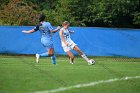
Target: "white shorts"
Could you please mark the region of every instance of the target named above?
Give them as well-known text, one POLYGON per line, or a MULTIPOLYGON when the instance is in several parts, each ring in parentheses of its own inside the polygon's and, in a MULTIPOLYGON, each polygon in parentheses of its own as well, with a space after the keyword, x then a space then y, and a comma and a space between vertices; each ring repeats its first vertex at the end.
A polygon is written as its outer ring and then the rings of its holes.
POLYGON ((74 47, 78 44, 76 44, 72 41, 70 45, 67 46, 65 45, 62 46, 64 51, 67 52, 74 49, 74 47))

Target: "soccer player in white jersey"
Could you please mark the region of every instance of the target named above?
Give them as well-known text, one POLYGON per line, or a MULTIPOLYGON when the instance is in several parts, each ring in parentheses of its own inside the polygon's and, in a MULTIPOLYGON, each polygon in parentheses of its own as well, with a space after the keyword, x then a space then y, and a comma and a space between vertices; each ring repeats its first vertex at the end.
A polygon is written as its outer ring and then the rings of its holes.
POLYGON ((90 66, 91 65, 95 64, 95 61, 92 59, 90 59, 82 52, 81 51, 76 44, 72 41, 70 37, 70 33, 74 33, 74 31, 70 31, 69 29, 69 25, 70 25, 68 21, 66 21, 62 23, 63 28, 60 29, 60 32, 59 32, 62 44, 62 46, 65 52, 67 52, 67 53, 70 58, 70 63, 73 64, 74 62, 74 56, 71 51, 72 50, 74 50, 78 52, 80 56, 84 58, 87 62, 90 66))
POLYGON ((52 59, 52 63, 55 64, 56 64, 56 56, 54 54, 54 49, 52 37, 51 33, 53 33, 57 32, 60 28, 60 26, 59 26, 55 29, 54 30, 49 22, 45 22, 45 20, 46 16, 42 14, 41 13, 39 20, 39 24, 33 29, 28 31, 24 30, 22 32, 27 34, 35 32, 39 30, 41 34, 41 41, 42 45, 46 48, 48 52, 47 52, 40 54, 36 54, 36 62, 38 63, 39 62, 39 58, 42 57, 51 57, 52 59))

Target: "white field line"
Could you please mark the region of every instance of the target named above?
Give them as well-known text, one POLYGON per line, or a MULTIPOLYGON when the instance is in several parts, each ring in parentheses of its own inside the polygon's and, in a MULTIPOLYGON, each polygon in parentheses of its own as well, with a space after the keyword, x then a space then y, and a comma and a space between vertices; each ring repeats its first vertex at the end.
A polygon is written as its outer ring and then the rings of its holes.
POLYGON ((44 91, 40 91, 34 93, 53 93, 57 92, 66 91, 72 89, 85 87, 94 86, 100 84, 109 83, 117 81, 127 80, 132 79, 140 78, 140 76, 136 76, 132 77, 129 77, 117 78, 105 80, 103 80, 92 82, 83 84, 79 84, 67 87, 62 87, 55 89, 44 91))

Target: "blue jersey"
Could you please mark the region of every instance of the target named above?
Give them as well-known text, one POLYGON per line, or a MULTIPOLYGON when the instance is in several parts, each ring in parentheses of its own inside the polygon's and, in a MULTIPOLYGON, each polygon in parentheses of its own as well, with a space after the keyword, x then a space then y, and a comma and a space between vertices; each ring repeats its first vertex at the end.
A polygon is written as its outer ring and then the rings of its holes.
POLYGON ((51 30, 53 30, 53 29, 52 25, 48 22, 44 22, 36 26, 34 30, 37 31, 39 30, 42 36, 44 37, 51 38, 52 37, 51 34, 51 30))
POLYGON ((44 22, 40 24, 35 27, 34 30, 37 31, 39 30, 41 34, 42 38, 41 36, 41 43, 42 43, 44 47, 49 48, 53 48, 53 44, 52 39, 51 30, 53 30, 53 29, 50 23, 48 22, 44 22))

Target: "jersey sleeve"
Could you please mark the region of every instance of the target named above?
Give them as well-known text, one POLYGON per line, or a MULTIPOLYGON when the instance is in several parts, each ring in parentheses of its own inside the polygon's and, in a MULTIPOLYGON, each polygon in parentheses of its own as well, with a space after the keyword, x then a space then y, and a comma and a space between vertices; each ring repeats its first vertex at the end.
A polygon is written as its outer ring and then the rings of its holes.
POLYGON ((64 29, 62 28, 61 28, 60 31, 64 29))
POLYGON ((53 28, 51 24, 49 22, 48 24, 48 28, 49 30, 53 30, 53 28))
POLYGON ((40 30, 39 29, 39 26, 41 25, 37 25, 34 29, 36 31, 40 30))

